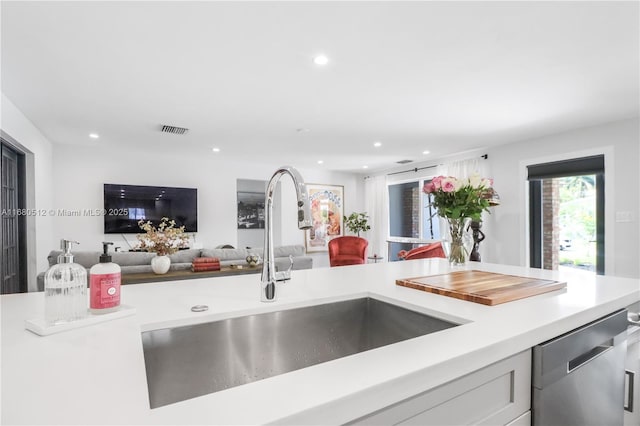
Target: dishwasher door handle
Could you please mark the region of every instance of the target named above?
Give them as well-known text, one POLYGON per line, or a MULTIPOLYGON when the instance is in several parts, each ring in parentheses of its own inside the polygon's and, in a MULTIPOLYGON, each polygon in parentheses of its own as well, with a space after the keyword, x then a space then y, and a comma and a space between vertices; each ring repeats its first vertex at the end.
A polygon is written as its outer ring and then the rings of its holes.
POLYGON ((567 364, 567 373, 571 373, 571 372, 593 360, 604 353, 613 348, 613 343, 611 340, 610 344, 602 345, 597 346, 585 353, 571 360, 567 364))
POLYGON ((628 380, 627 405, 624 406, 624 410, 629 412, 633 412, 634 408, 634 384, 635 372, 626 369, 625 373, 628 380))

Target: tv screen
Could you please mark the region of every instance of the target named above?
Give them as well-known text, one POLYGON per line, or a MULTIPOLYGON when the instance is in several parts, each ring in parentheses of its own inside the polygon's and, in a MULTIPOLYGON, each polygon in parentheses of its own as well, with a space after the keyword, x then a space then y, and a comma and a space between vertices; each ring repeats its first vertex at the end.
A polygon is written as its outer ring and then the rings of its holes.
POLYGON ((104 184, 104 234, 119 233, 142 233, 138 225, 139 220, 151 221, 157 227, 163 217, 175 220, 177 227, 185 226, 185 232, 197 232, 197 189, 189 188, 181 188, 125 185, 117 184, 104 184))

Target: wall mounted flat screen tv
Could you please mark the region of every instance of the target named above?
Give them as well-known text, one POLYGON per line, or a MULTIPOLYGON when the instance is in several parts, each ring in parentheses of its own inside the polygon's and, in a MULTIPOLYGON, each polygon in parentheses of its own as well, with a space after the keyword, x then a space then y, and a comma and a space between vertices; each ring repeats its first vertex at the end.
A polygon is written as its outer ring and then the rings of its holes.
POLYGON ((118 233, 131 234, 143 233, 138 224, 139 220, 151 221, 156 227, 164 216, 175 221, 177 226, 185 226, 185 232, 197 232, 197 189, 186 188, 143 186, 112 184, 104 184, 104 234, 118 233))

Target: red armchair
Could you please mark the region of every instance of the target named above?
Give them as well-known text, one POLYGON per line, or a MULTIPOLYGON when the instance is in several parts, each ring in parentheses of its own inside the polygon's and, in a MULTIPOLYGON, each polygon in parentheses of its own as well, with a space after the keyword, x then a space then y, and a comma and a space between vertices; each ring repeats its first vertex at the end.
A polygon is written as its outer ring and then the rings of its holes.
POLYGON ((335 238, 329 241, 328 247, 329 253, 330 267, 339 266, 361 264, 366 264, 368 241, 362 238, 353 236, 344 236, 335 238))
POLYGON ((446 258, 443 247, 441 242, 438 242, 415 248, 409 251, 402 250, 398 253, 398 257, 403 260, 407 260, 429 258, 438 257, 442 258, 446 258))

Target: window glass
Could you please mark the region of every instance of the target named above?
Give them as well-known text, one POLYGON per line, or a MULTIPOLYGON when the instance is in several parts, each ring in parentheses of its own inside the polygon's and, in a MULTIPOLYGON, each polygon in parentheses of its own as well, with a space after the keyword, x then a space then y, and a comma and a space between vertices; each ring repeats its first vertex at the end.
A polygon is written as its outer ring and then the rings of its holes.
POLYGON ((128 211, 129 215, 129 219, 134 220, 146 220, 145 208, 129 208, 128 211))
MULTIPOLYGON (((390 237, 395 238, 408 238, 432 240, 441 240, 440 224, 436 209, 431 204, 431 195, 423 194, 422 187, 431 180, 418 180, 414 181, 389 185, 389 213, 390 237)), ((415 246, 414 244, 392 243, 389 252, 390 260, 398 260, 397 252, 401 250, 409 250, 415 246)))
POLYGON ((394 237, 419 238, 420 232, 420 207, 421 203, 420 198, 419 183, 418 181, 392 185, 389 186, 389 200, 390 236, 394 237))

